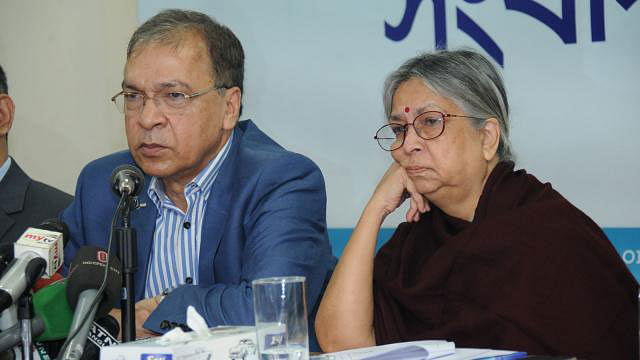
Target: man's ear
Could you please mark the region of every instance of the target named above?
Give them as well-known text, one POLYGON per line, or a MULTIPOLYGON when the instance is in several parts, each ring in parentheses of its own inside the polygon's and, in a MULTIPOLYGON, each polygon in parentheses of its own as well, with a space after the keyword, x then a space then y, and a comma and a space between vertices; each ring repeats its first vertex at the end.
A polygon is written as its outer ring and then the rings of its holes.
POLYGON ((225 130, 229 130, 233 129, 236 125, 238 121, 240 114, 240 110, 242 102, 242 93, 239 87, 231 87, 233 88, 226 89, 223 96, 223 99, 225 103, 225 115, 223 123, 223 127, 225 130))
POLYGON ((482 148, 484 157, 488 161, 492 160, 496 155, 498 147, 500 141, 500 137, 501 131, 498 120, 495 118, 490 118, 485 120, 481 129, 480 130, 482 134, 482 148))
POLYGON ((10 96, 6 94, 0 94, 0 137, 6 136, 11 128, 13 120, 15 108, 15 105, 10 96))

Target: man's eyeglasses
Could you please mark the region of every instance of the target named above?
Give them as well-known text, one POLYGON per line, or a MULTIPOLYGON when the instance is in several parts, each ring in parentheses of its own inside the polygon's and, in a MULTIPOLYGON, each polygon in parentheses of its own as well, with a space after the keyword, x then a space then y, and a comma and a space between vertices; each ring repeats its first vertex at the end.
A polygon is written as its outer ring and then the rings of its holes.
POLYGON ((129 91, 121 91, 112 97, 111 100, 120 112, 129 115, 138 115, 141 111, 145 104, 147 99, 152 99, 157 107, 165 114, 175 114, 186 108, 191 100, 214 90, 218 90, 229 89, 225 86, 216 86, 215 84, 205 89, 191 94, 169 90, 159 93, 152 97, 141 92, 129 91))
POLYGON ((386 151, 393 151, 402 147, 409 126, 413 126, 416 133, 419 137, 425 140, 430 140, 439 137, 444 132, 445 126, 445 119, 448 117, 457 117, 484 120, 484 118, 460 115, 447 114, 437 111, 428 111, 418 115, 412 123, 401 124, 395 123, 390 123, 378 129, 374 138, 382 149, 386 151))

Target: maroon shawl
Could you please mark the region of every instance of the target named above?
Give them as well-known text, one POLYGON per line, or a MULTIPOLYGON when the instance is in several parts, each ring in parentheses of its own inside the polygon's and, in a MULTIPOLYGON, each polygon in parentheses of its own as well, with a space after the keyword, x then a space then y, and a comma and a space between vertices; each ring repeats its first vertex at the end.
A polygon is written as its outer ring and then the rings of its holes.
POLYGON ((514 163, 501 161, 495 168, 487 181, 476 210, 473 223, 448 216, 435 206, 415 224, 402 223, 376 256, 374 266, 374 325, 377 344, 426 339, 443 339, 455 341, 457 347, 472 347, 523 350, 535 355, 571 355, 594 359, 638 359, 638 285, 600 228, 587 216, 568 202, 548 184, 543 184, 523 170, 513 171, 514 163))

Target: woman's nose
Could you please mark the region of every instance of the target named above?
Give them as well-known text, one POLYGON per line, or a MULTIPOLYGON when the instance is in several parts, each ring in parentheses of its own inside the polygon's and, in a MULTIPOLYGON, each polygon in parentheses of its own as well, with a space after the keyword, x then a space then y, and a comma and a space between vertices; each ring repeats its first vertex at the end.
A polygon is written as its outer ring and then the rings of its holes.
POLYGON ((417 132, 415 128, 412 124, 408 124, 406 128, 404 142, 402 147, 405 151, 410 152, 418 151, 422 150, 424 144, 423 143, 424 139, 418 136, 417 132))

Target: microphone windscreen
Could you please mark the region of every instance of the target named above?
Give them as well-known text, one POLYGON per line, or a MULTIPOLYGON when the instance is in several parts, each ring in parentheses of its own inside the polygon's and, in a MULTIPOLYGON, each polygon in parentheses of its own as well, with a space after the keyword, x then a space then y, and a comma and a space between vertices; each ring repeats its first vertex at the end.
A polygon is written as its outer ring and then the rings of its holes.
POLYGON ((66 291, 67 287, 66 279, 53 283, 37 292, 33 296, 33 302, 34 310, 37 316, 42 319, 45 325, 45 330, 43 334, 36 338, 37 341, 47 341, 63 339, 67 337, 73 318, 73 313, 67 301, 66 291))
POLYGON ((144 186, 144 176, 141 170, 137 167, 133 165, 129 164, 124 164, 115 168, 110 178, 110 182, 115 193, 119 196, 121 195, 121 186, 128 182, 134 182, 127 185, 131 188, 133 192, 129 195, 134 196, 138 194, 144 186))
POLYGON ((91 329, 89 333, 81 359, 91 360, 92 359, 98 359, 100 355, 100 351, 102 347, 114 345, 118 344, 119 342, 117 338, 120 331, 120 327, 116 319, 110 315, 105 316, 107 317, 95 320, 91 326, 91 329))
MULTIPOLYGON (((67 282, 67 297, 70 307, 75 309, 79 297, 82 291, 90 289, 99 289, 102 284, 107 258, 107 252, 103 249, 93 246, 84 246, 78 250, 74 260, 71 264, 70 271, 67 282)), ((109 258, 107 281, 103 296, 96 314, 96 318, 102 318, 117 304, 120 299, 120 293, 122 285, 122 275, 121 264, 118 258, 112 253, 109 258)))
POLYGON ((110 339, 102 341, 101 347, 102 346, 114 345, 114 339, 117 343, 117 338, 120 332, 120 326, 118 322, 114 317, 110 315, 106 315, 106 316, 102 318, 95 321, 96 324, 103 329, 106 330, 107 334, 110 338, 110 339))
POLYGON ((34 293, 58 281, 60 281, 64 279, 62 275, 59 273, 53 273, 55 274, 48 279, 42 278, 38 279, 33 287, 33 291, 34 293))
POLYGON ((36 226, 36 228, 53 231, 57 232, 62 234, 63 242, 63 247, 65 247, 68 242, 69 238, 69 231, 68 227, 62 220, 55 218, 51 218, 43 221, 40 225, 36 226))

